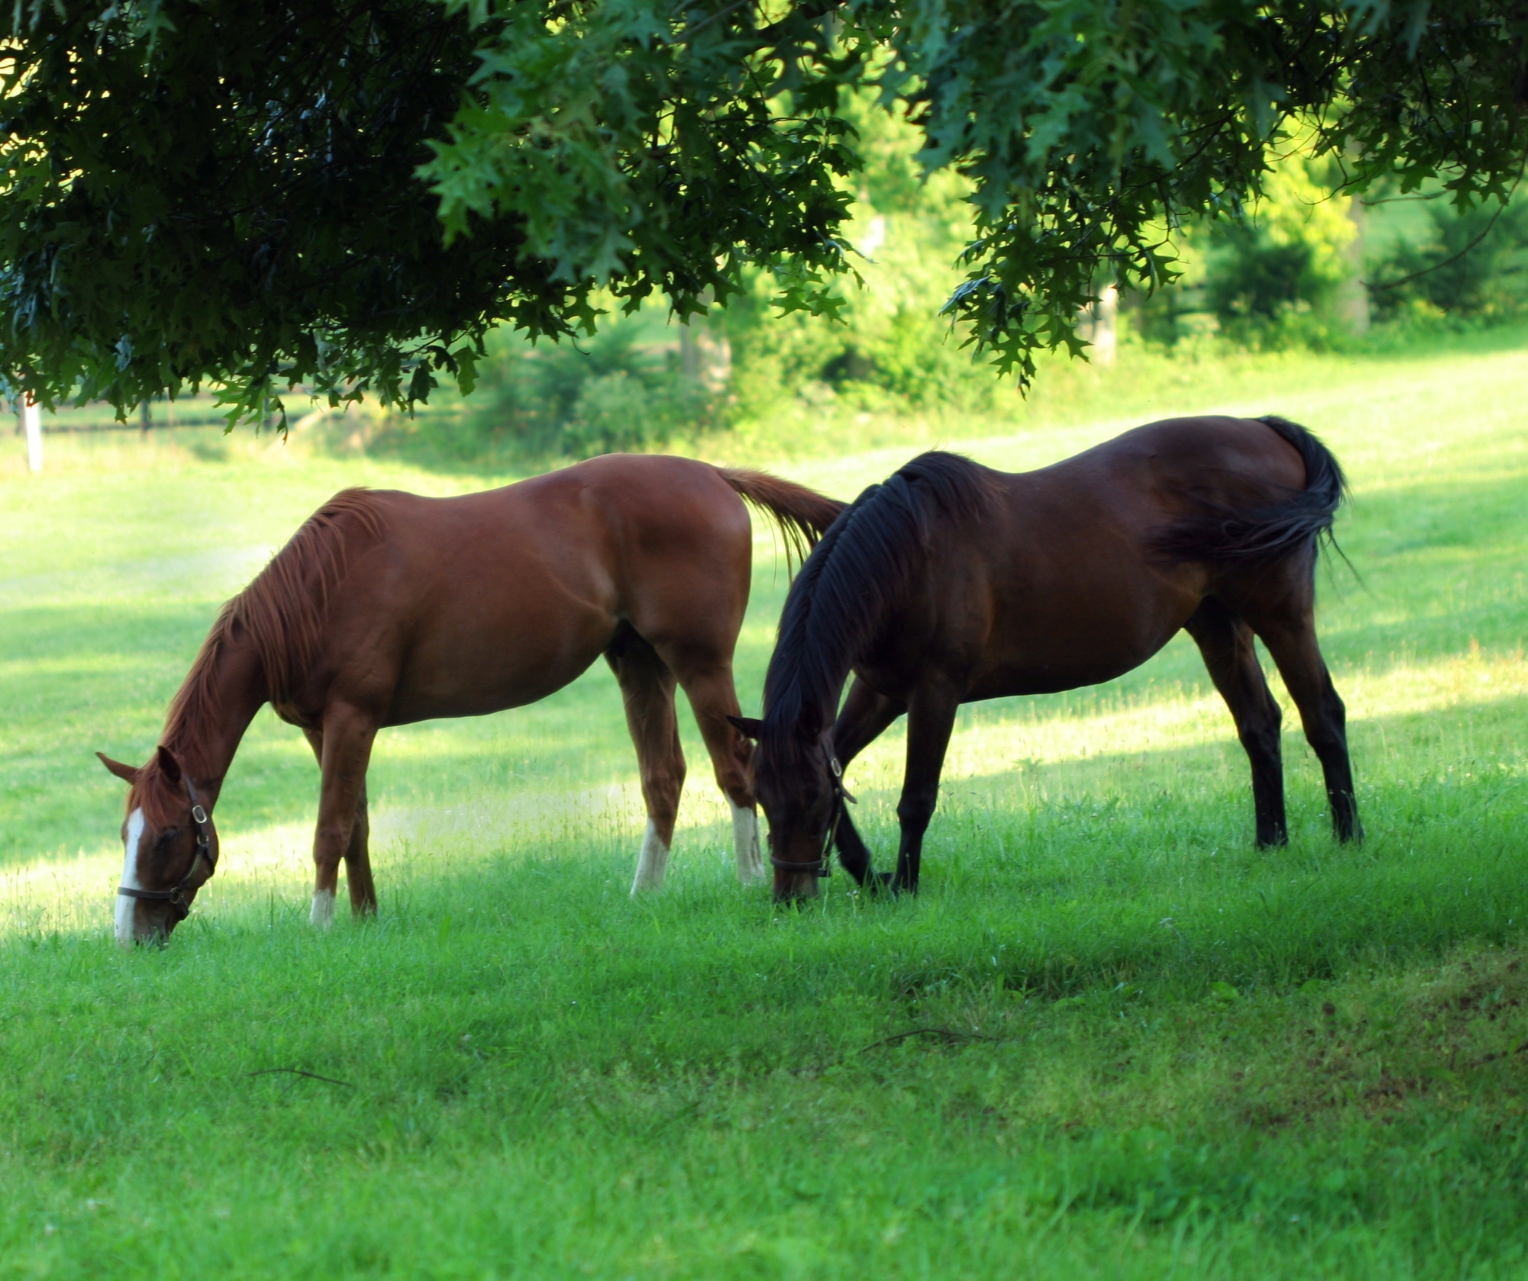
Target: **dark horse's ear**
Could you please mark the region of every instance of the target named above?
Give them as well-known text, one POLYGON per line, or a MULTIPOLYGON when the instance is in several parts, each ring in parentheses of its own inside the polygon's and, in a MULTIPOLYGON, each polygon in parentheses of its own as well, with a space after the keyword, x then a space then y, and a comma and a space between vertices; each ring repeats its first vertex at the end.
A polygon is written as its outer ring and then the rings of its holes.
POLYGON ((139 772, 136 768, 110 758, 98 751, 96 754, 108 771, 131 786, 136 783, 139 772))
POLYGON ((755 741, 759 739, 762 728, 762 723, 760 719, 728 715, 727 719, 732 726, 748 738, 755 741))
POLYGON ((172 753, 165 746, 161 745, 157 749, 158 764, 163 775, 173 785, 180 784, 182 777, 181 766, 172 753))

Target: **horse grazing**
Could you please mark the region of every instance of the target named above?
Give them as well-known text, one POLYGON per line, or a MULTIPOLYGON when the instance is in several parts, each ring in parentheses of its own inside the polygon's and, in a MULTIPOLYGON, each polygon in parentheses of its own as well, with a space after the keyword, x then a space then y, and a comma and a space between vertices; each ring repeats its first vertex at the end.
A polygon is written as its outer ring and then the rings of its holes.
POLYGON ((1308 430, 1278 418, 1202 417, 1148 424, 1056 465, 1023 474, 1001 474, 949 453, 926 453, 856 499, 820 541, 790 588, 765 686, 764 717, 733 723, 758 741, 753 782, 769 823, 777 900, 814 896, 832 845, 859 884, 872 877, 870 854, 847 814, 841 769, 904 712, 908 715, 906 770, 898 810, 902 834, 892 889, 917 891, 923 838, 934 811, 942 763, 959 704, 967 701, 1060 691, 1111 679, 1141 664, 1184 627, 1198 644, 1213 681, 1228 704, 1251 764, 1258 845, 1287 842, 1278 712, 1254 650, 1260 636, 1283 676, 1323 769, 1336 837, 1361 840, 1346 742, 1344 709, 1320 653, 1313 622, 1315 561, 1347 487, 1337 460, 1308 430), (851 670, 855 677, 836 720, 839 696, 851 670))
POLYGON ((726 720, 738 710, 731 663, 750 589, 752 533, 744 498, 775 517, 791 553, 803 555, 844 506, 804 487, 766 475, 672 457, 608 455, 500 489, 441 500, 388 491, 346 490, 320 508, 243 592, 225 605, 171 705, 158 751, 140 770, 101 756, 107 769, 130 784, 124 828, 125 868, 116 906, 116 936, 123 945, 170 934, 216 866, 219 842, 210 816, 242 735, 263 703, 303 730, 322 768, 311 921, 330 924, 342 858, 354 913, 373 913, 377 902, 369 860, 365 776, 377 730, 432 718, 485 714, 537 701, 574 680, 603 653, 621 686, 648 816, 632 893, 663 882, 685 770, 673 702, 676 682, 687 692, 721 788, 731 803, 738 875, 745 882, 763 877, 748 766, 752 747, 726 720))

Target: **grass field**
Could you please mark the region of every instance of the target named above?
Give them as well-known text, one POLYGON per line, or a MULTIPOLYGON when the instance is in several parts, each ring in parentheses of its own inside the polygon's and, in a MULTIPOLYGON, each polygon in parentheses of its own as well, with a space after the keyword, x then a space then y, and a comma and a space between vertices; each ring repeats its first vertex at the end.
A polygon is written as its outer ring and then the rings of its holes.
MULTIPOLYGON (((614 681, 600 669, 533 709, 384 733, 371 770, 380 919, 317 935, 306 924, 317 772, 299 734, 262 712, 237 759, 218 810, 220 872, 168 949, 121 954, 109 939, 122 795, 90 753, 142 760, 214 612, 327 493, 352 482, 452 493, 487 479, 190 432, 54 440, 41 478, 0 463, 0 1276, 1194 1277, 1528 1277, 1528 664, 1528 335, 1400 359, 1283 357, 1129 384, 982 440, 944 440, 1007 469, 1039 465, 1154 415, 1194 410, 1285 413, 1323 434, 1349 469, 1357 495, 1338 532, 1355 569, 1322 571, 1322 638, 1348 708, 1366 845, 1331 843, 1315 764, 1284 696, 1292 845, 1255 852, 1245 757, 1191 647, 1181 638, 1140 671, 1095 690, 967 708, 958 727, 917 901, 864 902, 839 875, 806 911, 782 910, 732 882, 726 814, 687 716, 688 785, 667 890, 637 903, 626 896, 642 822, 614 681)), ((754 600, 738 656, 744 708, 754 709, 786 578, 760 533, 754 600)), ((862 829, 886 860, 892 848, 900 737, 895 731, 851 771, 862 829)), ((795 462, 790 474, 846 497, 912 453, 911 441, 871 452, 795 462)))

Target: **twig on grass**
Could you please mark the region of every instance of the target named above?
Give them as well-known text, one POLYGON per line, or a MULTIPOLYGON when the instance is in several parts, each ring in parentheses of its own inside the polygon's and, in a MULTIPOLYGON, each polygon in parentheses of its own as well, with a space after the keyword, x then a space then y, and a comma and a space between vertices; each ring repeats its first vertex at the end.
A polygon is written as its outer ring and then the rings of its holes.
POLYGON ((921 1036, 929 1036, 937 1038, 947 1044, 954 1044, 964 1042, 987 1042, 996 1043, 1007 1039, 976 1033, 963 1032, 952 1028, 930 1026, 916 1028, 892 1035, 862 1047, 858 1052, 863 1053, 875 1048, 896 1044, 908 1039, 921 1036))
POLYGON ((1528 1041, 1524 1041, 1513 1050, 1489 1053, 1473 1061, 1469 1066, 1474 1067, 1482 1066, 1491 1062, 1511 1057, 1528 1051, 1528 1041))
POLYGON ((348 1088, 355 1088, 353 1083, 338 1080, 297 1068, 289 1067, 278 1067, 245 1073, 246 1078, 252 1078, 266 1075, 287 1074, 315 1080, 348 1088))

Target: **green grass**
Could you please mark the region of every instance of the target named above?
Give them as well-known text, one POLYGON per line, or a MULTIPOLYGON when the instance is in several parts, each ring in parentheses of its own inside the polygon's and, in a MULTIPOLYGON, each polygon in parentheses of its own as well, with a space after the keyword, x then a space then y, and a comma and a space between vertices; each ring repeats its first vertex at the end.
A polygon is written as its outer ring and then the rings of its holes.
MULTIPOLYGON (((385 733, 372 770, 380 920, 316 935, 305 925, 316 772, 301 736, 262 713, 240 753, 218 811, 223 867, 167 950, 121 955, 108 937, 122 793, 89 753, 141 760, 217 606, 329 491, 354 482, 451 493, 486 479, 191 433, 52 441, 43 477, 0 466, 0 1181, 0 1275, 34 1276, 1185 1277, 1528 1277, 1521 1225, 1528 1216, 1528 881, 1523 872, 1527 803, 1528 355, 1499 340, 1404 359, 1282 357, 1183 371, 1177 384, 1120 376, 1081 411, 1037 415, 1017 432, 958 444, 997 466, 1026 467, 1068 454, 1134 420, 1185 409, 1278 410, 1317 429, 1349 467, 1357 496, 1338 533, 1362 581, 1337 564, 1323 580, 1322 636, 1349 711, 1367 844, 1332 845, 1314 761, 1286 715, 1292 846, 1254 852, 1245 760, 1192 648, 1180 640, 1141 670, 1099 689, 966 708, 956 732, 918 902, 865 902, 838 876, 806 911, 781 911, 731 882, 726 815, 686 716, 690 778, 667 891, 634 904, 626 895, 642 820, 614 682, 600 669, 533 709, 385 733)), ((744 705, 754 706, 786 581, 761 534, 753 605, 738 656, 744 705)), ((863 828, 886 859, 894 838, 899 731, 851 771, 863 828)), ((788 469, 845 497, 911 452, 905 443, 788 469)))

